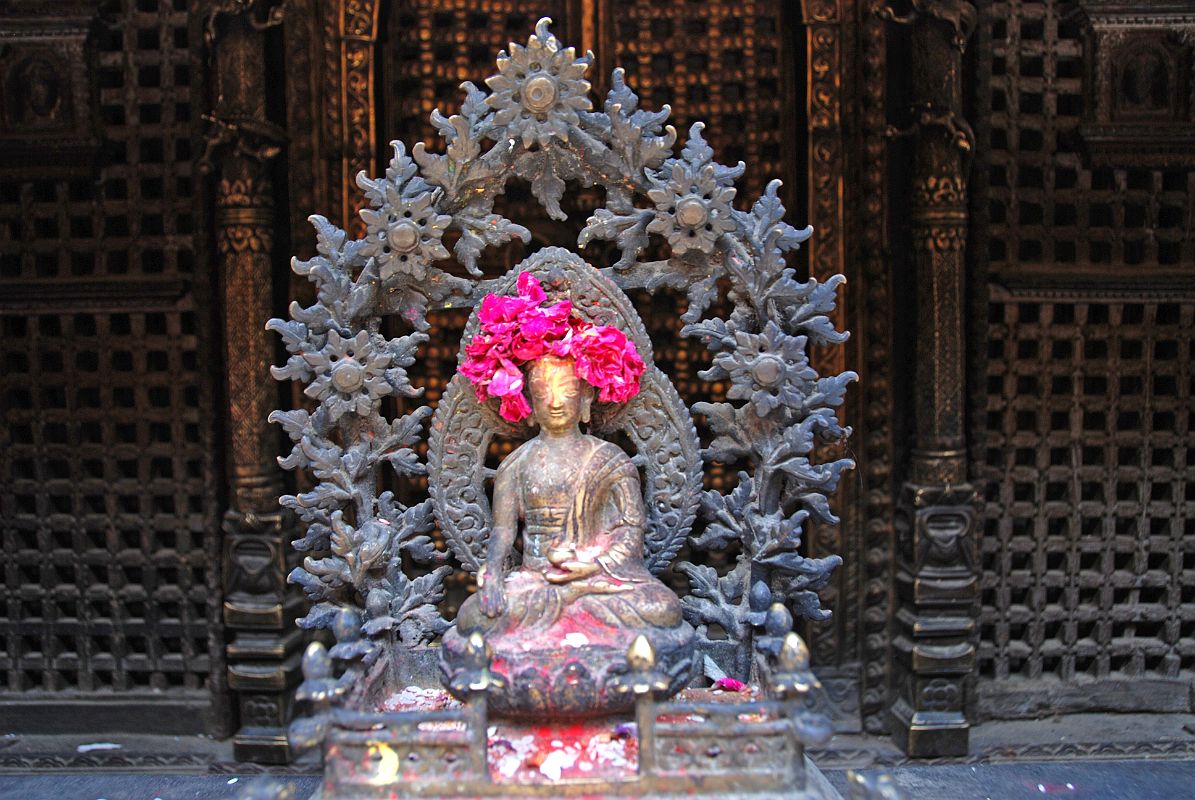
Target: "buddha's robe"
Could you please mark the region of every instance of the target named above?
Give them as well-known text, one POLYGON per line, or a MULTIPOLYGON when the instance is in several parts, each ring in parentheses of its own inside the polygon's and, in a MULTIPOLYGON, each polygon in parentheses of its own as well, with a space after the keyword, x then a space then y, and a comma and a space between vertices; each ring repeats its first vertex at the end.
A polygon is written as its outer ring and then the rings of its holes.
POLYGON ((679 598, 647 570, 643 558, 644 512, 638 472, 625 452, 614 444, 587 435, 588 452, 579 459, 567 491, 536 491, 536 476, 527 475, 526 444, 508 458, 519 486, 516 507, 523 524, 522 564, 504 580, 505 612, 493 619, 482 614, 477 594, 463 602, 457 620, 460 631, 482 630, 490 642, 498 646, 503 638, 518 634, 535 639, 581 633, 589 643, 623 647, 637 633, 649 628, 672 628, 682 622, 679 598), (599 569, 590 576, 559 584, 549 582, 544 576, 561 570, 548 559, 554 551, 572 552, 572 560, 597 563, 599 569))

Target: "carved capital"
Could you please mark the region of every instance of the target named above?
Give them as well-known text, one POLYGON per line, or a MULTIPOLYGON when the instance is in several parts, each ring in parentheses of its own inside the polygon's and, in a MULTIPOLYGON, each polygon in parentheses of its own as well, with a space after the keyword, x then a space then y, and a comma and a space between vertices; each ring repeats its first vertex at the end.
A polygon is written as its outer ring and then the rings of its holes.
MULTIPOLYGON (((206 136, 204 153, 197 163, 200 171, 205 174, 216 172, 223 162, 249 161, 249 163, 236 165, 242 170, 252 170, 259 174, 258 181, 268 186, 268 178, 265 169, 269 161, 279 155, 287 138, 284 131, 276 126, 263 120, 250 118, 238 119, 229 119, 208 115, 209 128, 206 136)), ((254 196, 262 196, 260 192, 254 196)))
POLYGON ((279 511, 262 514, 230 511, 225 514, 223 525, 225 535, 223 580, 226 600, 226 615, 234 616, 239 624, 265 625, 271 627, 281 621, 281 602, 286 589, 286 541, 290 534, 289 514, 279 511))
POLYGON ((976 7, 968 0, 913 0, 911 12, 904 15, 898 14, 891 6, 885 5, 880 11, 882 18, 903 25, 913 25, 930 21, 944 23, 953 33, 951 41, 960 53, 964 51, 968 41, 975 29, 978 18, 976 7))
POLYGON ((0 15, 3 19, 3 45, 0 49, 0 168, 6 176, 39 178, 89 173, 100 143, 96 131, 88 72, 89 29, 98 12, 98 3, 81 0, 51 0, 36 4, 0 1, 0 15))
POLYGON ((965 225, 953 225, 949 224, 937 225, 932 224, 925 226, 917 226, 914 232, 913 245, 916 251, 927 253, 961 253, 965 247, 967 231, 965 225))
POLYGON ((960 53, 964 51, 971 36, 975 29, 978 18, 976 7, 968 0, 914 0, 913 5, 915 13, 931 19, 946 23, 953 32, 952 42, 960 53))
POLYGON ((285 4, 275 4, 275 0, 210 0, 202 10, 205 21, 204 29, 207 42, 211 45, 216 40, 219 21, 223 17, 244 17, 254 29, 261 30, 281 24, 284 18, 285 4))
POLYGON ((219 219, 217 229, 217 247, 220 255, 228 255, 249 253, 266 254, 271 252, 273 244, 273 228, 267 224, 273 219, 271 214, 265 219, 258 218, 250 219, 233 216, 229 218, 219 219))
MULTIPOLYGON (((906 484, 901 499, 901 509, 898 515, 898 541, 902 559, 912 573, 923 578, 954 581, 974 574, 976 562, 973 537, 975 527, 977 491, 970 485, 928 485, 906 484)), ((952 602, 949 594, 932 592, 924 597, 926 602, 952 602)), ((953 458, 957 454, 941 454, 943 460, 953 458)))

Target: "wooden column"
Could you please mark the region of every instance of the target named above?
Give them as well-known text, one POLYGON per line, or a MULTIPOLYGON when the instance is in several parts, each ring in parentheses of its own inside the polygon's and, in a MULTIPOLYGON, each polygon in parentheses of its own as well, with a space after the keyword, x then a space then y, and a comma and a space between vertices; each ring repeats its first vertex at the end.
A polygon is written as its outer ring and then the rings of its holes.
POLYGON ((967 176, 972 139, 962 115, 962 57, 976 18, 975 7, 965 0, 914 0, 912 14, 897 21, 907 24, 911 33, 913 165, 911 215, 916 287, 915 443, 908 475, 899 497, 896 521, 898 546, 893 719, 895 736, 910 755, 921 757, 962 755, 967 752, 970 723, 966 711, 974 666, 978 581, 975 551, 976 492, 968 482, 965 434, 964 281, 967 228, 967 176))
POLYGON ((276 345, 264 328, 272 315, 275 210, 270 170, 284 137, 266 116, 266 30, 281 18, 263 3, 230 4, 209 14, 207 28, 214 75, 213 131, 203 163, 215 176, 215 231, 222 286, 227 412, 226 442, 229 507, 224 518, 223 576, 225 624, 231 638, 227 646, 229 686, 236 694, 240 720, 233 747, 237 760, 283 763, 290 759, 285 733, 290 714, 292 688, 298 683, 301 636, 294 623, 299 599, 286 591, 288 525, 279 510, 278 497, 282 490, 276 433, 266 418, 278 404, 277 384, 270 375, 276 345))

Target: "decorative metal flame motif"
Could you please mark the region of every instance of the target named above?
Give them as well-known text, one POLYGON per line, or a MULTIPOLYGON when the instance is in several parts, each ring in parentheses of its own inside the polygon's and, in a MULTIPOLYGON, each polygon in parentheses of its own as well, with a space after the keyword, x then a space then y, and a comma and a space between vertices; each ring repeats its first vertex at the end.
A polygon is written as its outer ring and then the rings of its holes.
MULTIPOLYGON (((318 256, 292 266, 319 288, 315 305, 291 305, 291 321, 271 320, 292 356, 274 377, 305 382, 317 408, 273 413, 295 444, 283 467, 311 470, 318 482, 311 491, 281 498, 309 527, 295 546, 301 551, 331 551, 325 558, 308 557, 291 575, 315 604, 301 626, 330 627, 342 609, 359 609, 363 635, 350 648, 369 664, 388 644, 413 647, 438 637, 449 625, 436 610, 448 566, 409 578, 402 562, 437 563, 445 558, 428 537, 434 526, 431 499, 407 507, 377 488, 385 465, 403 477, 428 472, 413 449, 422 437, 428 406, 391 421, 381 414, 382 398, 420 395, 405 373, 426 338, 427 312, 438 307, 475 304, 500 282, 480 280, 478 257, 484 248, 531 237, 527 229, 493 212, 494 201, 511 178, 521 177, 551 216, 564 219, 560 204, 568 180, 605 189, 606 205, 593 213, 577 241, 613 240, 622 257, 602 274, 621 289, 684 289, 690 298, 682 334, 699 339, 715 356, 705 380, 730 382, 729 402, 694 404, 715 433, 704 458, 747 467, 730 494, 706 490, 699 499, 706 526, 690 543, 695 550, 736 547, 740 554, 734 570, 720 577, 710 566, 676 564, 691 582, 684 615, 702 633, 716 624, 739 651, 750 654, 761 607, 781 601, 797 616, 825 619, 818 595, 840 558, 809 559, 799 554, 806 519, 837 523, 828 501, 850 459, 816 462, 817 441, 841 441, 849 435, 834 413, 855 373, 821 377, 809 363, 808 347, 838 345, 846 339, 828 320, 842 280, 798 282, 783 258, 813 233, 785 224, 776 180, 748 212, 733 208, 734 183, 745 167, 717 165, 697 123, 677 158, 668 107, 646 112, 617 69, 601 111, 593 111, 584 75, 592 59, 560 44, 542 19, 525 47, 517 44, 498 58, 499 74, 487 79, 492 95, 468 82, 459 114, 431 116, 447 145, 443 155, 394 142, 394 156, 383 178, 357 177, 371 208, 361 211, 368 233, 359 241, 316 215, 318 256), (455 231, 454 255, 473 277, 457 278, 439 267, 447 231, 455 231), (733 310, 727 318, 703 318, 718 294, 718 280, 728 280, 733 310), (666 261, 639 261, 652 233, 666 238, 673 253, 666 261), (413 332, 390 339, 379 332, 385 314, 399 315, 413 332)), ((670 533, 654 532, 658 570, 676 555, 675 531, 689 531, 699 460, 684 448, 673 456, 685 462, 679 485, 647 481, 646 504, 670 503, 670 533)), ((626 411, 626 430, 667 422, 679 431, 690 422, 658 419, 675 395, 663 374, 663 394, 626 411)), ((477 462, 433 462, 433 468, 458 482, 465 468, 479 504, 477 462)), ((477 551, 471 545, 453 551, 467 566, 477 551)), ((441 402, 464 396, 459 387, 441 402)))

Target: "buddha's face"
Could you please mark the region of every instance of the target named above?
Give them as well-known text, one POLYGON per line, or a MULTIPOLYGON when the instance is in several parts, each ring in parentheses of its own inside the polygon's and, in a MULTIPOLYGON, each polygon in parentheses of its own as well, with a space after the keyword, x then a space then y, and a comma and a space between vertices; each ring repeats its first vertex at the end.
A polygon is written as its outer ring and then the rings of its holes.
POLYGON ((579 422, 586 417, 591 396, 591 392, 587 384, 575 375, 573 358, 544 357, 533 363, 529 369, 528 382, 533 415, 542 430, 552 433, 563 432, 576 428, 579 422))

